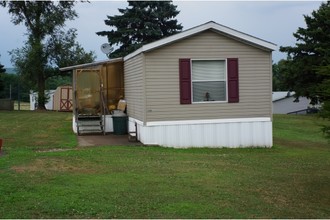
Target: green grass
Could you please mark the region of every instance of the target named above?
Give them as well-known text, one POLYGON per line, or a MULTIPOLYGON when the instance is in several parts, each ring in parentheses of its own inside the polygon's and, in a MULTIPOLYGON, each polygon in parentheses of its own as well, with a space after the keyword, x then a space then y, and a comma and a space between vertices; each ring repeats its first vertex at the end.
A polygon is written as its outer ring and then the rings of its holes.
POLYGON ((274 147, 270 149, 257 148, 249 149, 175 149, 156 147, 123 147, 113 146, 78 148, 75 135, 71 131, 71 113, 15 111, 13 112, 0 112, 0 136, 5 139, 4 155, 0 157, 0 218, 330 218, 330 151, 329 144, 320 131, 319 124, 324 122, 312 116, 296 116, 278 115, 274 116, 274 147), (60 149, 64 151, 44 152, 51 149, 60 149))
POLYGON ((36 150, 58 148, 71 148, 77 145, 76 137, 72 132, 72 113, 67 113, 47 111, 0 111, 0 132, 1 138, 5 139, 6 149, 11 151, 15 150, 19 151, 23 149, 36 150))

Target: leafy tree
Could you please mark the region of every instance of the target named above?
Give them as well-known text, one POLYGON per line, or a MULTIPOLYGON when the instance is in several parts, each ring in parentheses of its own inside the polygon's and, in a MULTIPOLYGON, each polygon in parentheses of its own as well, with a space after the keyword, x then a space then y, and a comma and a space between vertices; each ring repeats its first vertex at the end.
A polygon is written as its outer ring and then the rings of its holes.
POLYGON ((288 91, 289 89, 284 83, 284 76, 288 71, 286 63, 288 61, 281 59, 278 63, 274 63, 272 68, 273 70, 273 91, 288 91))
POLYGON ((95 33, 100 36, 106 36, 110 45, 118 48, 111 55, 111 57, 120 57, 129 54, 143 45, 173 34, 180 32, 182 29, 182 25, 178 23, 175 18, 180 12, 176 10, 177 6, 173 5, 171 1, 128 1, 129 7, 122 9, 118 9, 121 15, 109 16, 107 20, 105 20, 105 24, 111 27, 111 31, 102 31, 95 33))
POLYGON ((0 63, 0 91, 2 91, 4 86, 3 79, 2 80, 3 76, 3 73, 7 72, 5 71, 7 70, 3 67, 5 66, 0 63))
MULTIPOLYGON (((318 89, 323 96, 323 103, 322 108, 320 112, 320 116, 325 119, 327 119, 330 123, 330 65, 325 65, 327 66, 322 66, 318 68, 318 73, 325 76, 325 78, 321 84, 320 85, 318 89)), ((324 125, 322 129, 323 131, 330 140, 330 124, 327 125, 324 125)))
POLYGON ((13 100, 18 100, 18 98, 22 101, 28 102, 29 100, 29 94, 30 88, 24 81, 20 80, 19 75, 15 74, 5 73, 3 73, 1 77, 3 82, 3 88, 0 92, 0 98, 7 99, 11 98, 13 100))
POLYGON ((5 73, 6 72, 6 68, 5 70, 4 65, 0 64, 0 73, 5 73))
MULTIPOLYGON (((7 70, 3 67, 5 66, 0 63, 0 74, 3 73, 7 72, 5 71, 7 70)), ((0 57, 1 57, 1 56, 0 55, 0 57)))
POLYGON ((56 76, 51 77, 47 79, 46 84, 46 89, 49 90, 55 90, 58 86, 65 85, 72 85, 72 76, 70 75, 64 76, 60 75, 56 75, 56 76))
POLYGON ((49 60, 51 64, 59 67, 63 67, 75 65, 92 62, 96 59, 94 52, 86 52, 81 45, 77 42, 75 40, 77 36, 76 29, 70 29, 66 32, 61 30, 53 34, 51 38, 49 38, 46 44, 47 46, 47 51, 49 55, 49 60))
MULTIPOLYGON (((76 30, 71 28, 68 32, 60 31, 52 35, 52 37, 48 38, 43 47, 43 51, 47 60, 44 66, 44 71, 45 89, 56 89, 58 85, 71 84, 71 77, 65 73, 61 73, 58 71, 58 67, 69 66, 84 63, 94 62, 95 56, 93 52, 88 53, 75 41, 76 37, 76 30)), ((34 54, 32 46, 27 42, 23 47, 11 51, 10 54, 22 81, 24 81, 26 85, 28 85, 30 89, 35 91, 38 90, 38 85, 35 84, 36 79, 35 78, 36 76, 31 67, 34 61, 34 54)), ((43 101, 47 103, 47 98, 45 95, 43 101)), ((39 102, 38 107, 39 109, 39 102)))
POLYGON ((56 89, 58 86, 63 85, 72 84, 72 79, 71 72, 69 75, 64 72, 58 73, 58 68, 52 68, 52 66, 63 67, 93 62, 96 58, 94 52, 86 52, 79 43, 75 41, 77 34, 75 29, 71 29, 66 32, 60 31, 52 35, 52 38, 48 39, 47 44, 47 50, 49 54, 49 62, 53 65, 48 68, 49 72, 48 77, 46 81, 46 89, 56 89))
MULTIPOLYGON (((288 65, 288 72, 285 76, 285 82, 289 87, 292 90, 296 92, 296 96, 304 96, 312 99, 312 104, 319 101, 323 103, 323 111, 321 115, 330 120, 330 40, 330 1, 321 4, 318 10, 312 12, 311 16, 304 15, 307 28, 298 28, 297 32, 293 34, 297 41, 296 45, 292 47, 281 47, 280 51, 288 53, 288 60, 286 64, 288 65)), ((324 131, 330 135, 330 126, 327 126, 324 131)))
MULTIPOLYGON (((11 52, 12 58, 20 74, 33 85, 37 85, 38 95, 39 93, 38 106, 39 109, 45 109, 45 104, 46 100, 44 92, 47 78, 54 75, 53 57, 55 52, 67 47, 55 48, 51 46, 52 38, 59 38, 58 33, 61 32, 66 20, 72 20, 78 16, 73 9, 75 1, 1 1, 0 4, 4 7, 8 7, 8 11, 12 16, 12 22, 16 25, 23 23, 26 26, 27 30, 28 39, 23 48, 14 50, 11 52)), ((66 34, 70 35, 70 31, 66 34)))

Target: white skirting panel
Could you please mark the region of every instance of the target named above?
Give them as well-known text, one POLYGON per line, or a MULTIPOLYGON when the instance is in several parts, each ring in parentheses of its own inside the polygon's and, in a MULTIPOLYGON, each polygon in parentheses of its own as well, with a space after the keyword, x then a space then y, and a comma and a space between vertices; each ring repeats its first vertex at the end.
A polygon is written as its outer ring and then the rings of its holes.
POLYGON ((72 128, 74 133, 77 134, 77 125, 75 119, 75 115, 73 115, 72 122, 72 128))
POLYGON ((136 120, 133 118, 129 118, 129 131, 135 131, 135 122, 137 123, 138 133, 138 138, 143 144, 150 145, 156 145, 179 148, 198 147, 228 147, 232 148, 241 147, 270 147, 273 145, 272 136, 272 123, 271 118, 253 118, 231 119, 200 120, 178 121, 150 122, 145 125, 140 121, 136 120))

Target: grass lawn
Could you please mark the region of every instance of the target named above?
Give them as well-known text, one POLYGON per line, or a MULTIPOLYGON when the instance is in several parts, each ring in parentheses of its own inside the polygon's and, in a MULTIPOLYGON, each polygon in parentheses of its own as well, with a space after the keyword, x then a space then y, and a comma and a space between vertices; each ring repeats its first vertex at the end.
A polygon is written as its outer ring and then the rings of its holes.
POLYGON ((320 131, 319 124, 324 122, 313 116, 274 115, 274 147, 270 149, 257 148, 251 149, 176 149, 156 147, 124 147, 112 146, 77 148, 76 136, 71 131, 71 113, 18 111, 8 112, 0 112, 0 137, 4 139, 4 154, 0 158, 0 218, 330 218, 330 147, 320 131))

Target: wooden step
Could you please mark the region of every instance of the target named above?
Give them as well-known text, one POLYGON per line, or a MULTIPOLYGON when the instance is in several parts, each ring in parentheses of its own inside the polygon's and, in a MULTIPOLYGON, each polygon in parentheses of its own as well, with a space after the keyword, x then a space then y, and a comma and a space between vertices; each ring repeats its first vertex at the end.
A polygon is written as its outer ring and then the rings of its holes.
POLYGON ((137 139, 136 132, 129 132, 128 138, 129 142, 137 142, 137 139))

